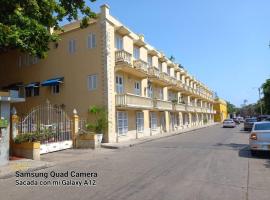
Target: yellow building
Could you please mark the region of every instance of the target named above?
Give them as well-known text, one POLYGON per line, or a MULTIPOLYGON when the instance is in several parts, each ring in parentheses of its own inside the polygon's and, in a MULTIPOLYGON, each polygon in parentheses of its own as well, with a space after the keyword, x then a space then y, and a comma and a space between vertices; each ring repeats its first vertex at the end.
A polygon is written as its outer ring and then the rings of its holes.
POLYGON ((97 19, 92 20, 87 28, 80 29, 78 21, 64 26, 64 33, 60 33, 61 39, 58 43, 52 44, 47 58, 42 60, 15 51, 0 55, 0 88, 11 88, 26 92, 26 103, 15 104, 19 114, 25 114, 35 106, 42 104, 48 99, 52 104, 59 105, 70 115, 75 107, 81 117, 88 118, 87 109, 92 105, 106 106, 109 120, 108 132, 105 136, 106 142, 118 142, 134 138, 158 134, 164 132, 175 131, 205 124, 213 123, 214 116, 213 103, 213 92, 205 85, 178 65, 169 60, 164 54, 145 42, 142 35, 135 34, 110 14, 108 5, 103 5, 97 19))
POLYGON ((227 104, 225 100, 219 98, 215 100, 214 105, 214 109, 216 112, 216 114, 214 116, 214 121, 217 122, 222 122, 226 119, 228 115, 227 108, 227 104))

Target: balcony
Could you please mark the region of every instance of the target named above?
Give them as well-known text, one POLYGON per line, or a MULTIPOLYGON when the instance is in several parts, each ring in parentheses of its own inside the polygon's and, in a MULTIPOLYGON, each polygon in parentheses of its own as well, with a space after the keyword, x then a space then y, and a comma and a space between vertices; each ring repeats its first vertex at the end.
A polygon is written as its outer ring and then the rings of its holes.
POLYGON ((154 108, 161 110, 172 110, 173 108, 172 104, 173 105, 171 101, 167 101, 158 99, 153 99, 153 102, 154 108))
POLYGON ((184 104, 178 103, 173 105, 174 109, 174 110, 179 111, 186 111, 186 105, 184 104))
POLYGON ((147 63, 139 59, 140 60, 134 60, 132 66, 132 55, 129 53, 123 50, 119 50, 115 52, 115 71, 122 71, 133 75, 138 77, 143 78, 147 77, 147 63))
POLYGON ((153 103, 151 98, 139 96, 137 95, 127 93, 125 94, 117 94, 116 96, 115 103, 117 107, 129 108, 140 109, 149 109, 153 108, 153 103))
POLYGON ((123 50, 119 50, 115 52, 115 59, 116 65, 131 65, 131 54, 123 50))
POLYGON ((148 64, 144 61, 140 59, 136 60, 133 61, 134 68, 142 71, 145 73, 148 73, 148 64))

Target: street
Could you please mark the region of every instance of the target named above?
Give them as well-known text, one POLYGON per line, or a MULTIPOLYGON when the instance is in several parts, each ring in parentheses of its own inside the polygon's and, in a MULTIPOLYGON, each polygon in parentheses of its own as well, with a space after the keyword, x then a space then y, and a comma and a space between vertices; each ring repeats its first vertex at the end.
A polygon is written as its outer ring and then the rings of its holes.
MULTIPOLYGON (((176 200, 188 199, 193 200, 197 199, 206 200, 238 200, 242 199, 257 200, 270 200, 270 158, 264 155, 257 158, 252 158, 248 149, 248 133, 241 131, 242 126, 232 129, 224 129, 219 125, 210 127, 141 144, 133 147, 116 150, 103 149, 95 153, 89 153, 87 157, 80 158, 63 162, 59 162, 56 166, 38 171, 41 172, 48 172, 52 171, 61 172, 71 171, 82 172, 93 172, 97 173, 96 186, 15 186, 16 177, 0 180, 0 193, 1 199, 9 200, 24 199, 39 199, 58 200, 62 199, 113 200, 133 200, 137 199, 146 200, 176 200)), ((46 155, 41 159, 50 160, 54 155, 64 155, 64 151, 46 155)), ((84 178, 75 178, 78 180, 84 178)))

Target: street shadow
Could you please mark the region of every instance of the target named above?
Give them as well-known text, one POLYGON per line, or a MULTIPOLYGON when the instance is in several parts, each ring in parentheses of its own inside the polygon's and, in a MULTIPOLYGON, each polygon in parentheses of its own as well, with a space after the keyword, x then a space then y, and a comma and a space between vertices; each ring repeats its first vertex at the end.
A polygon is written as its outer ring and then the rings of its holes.
POLYGON ((230 149, 238 151, 238 156, 241 157, 247 158, 260 159, 267 159, 267 163, 264 165, 270 168, 270 153, 269 151, 265 151, 259 152, 255 155, 257 156, 252 156, 251 153, 250 149, 248 144, 228 143, 230 144, 228 144, 218 143, 213 146, 218 147, 228 147, 230 149))
POLYGON ((232 143, 226 144, 222 143, 218 143, 213 146, 220 147, 228 147, 229 149, 238 150, 242 149, 248 146, 247 144, 242 144, 232 143))
POLYGON ((264 165, 266 168, 270 168, 270 160, 267 160, 264 164, 264 165))

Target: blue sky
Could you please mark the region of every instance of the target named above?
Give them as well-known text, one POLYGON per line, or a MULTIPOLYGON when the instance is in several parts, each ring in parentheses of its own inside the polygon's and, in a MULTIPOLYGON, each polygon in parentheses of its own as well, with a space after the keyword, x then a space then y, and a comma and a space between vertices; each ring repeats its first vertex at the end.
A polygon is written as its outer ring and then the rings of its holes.
POLYGON ((258 98, 258 90, 254 88, 259 86, 268 78, 270 78, 270 49, 268 46, 270 38, 270 0, 261 0, 257 1, 251 0, 159 0, 98 0, 94 3, 88 3, 94 11, 99 12, 99 6, 105 3, 109 4, 111 14, 136 33, 142 33, 145 37, 146 41, 156 48, 162 51, 168 56, 173 55, 177 62, 181 63, 190 73, 206 84, 213 90, 217 92, 218 96, 227 100, 238 106, 240 106, 246 98, 250 104, 256 102, 258 98))

